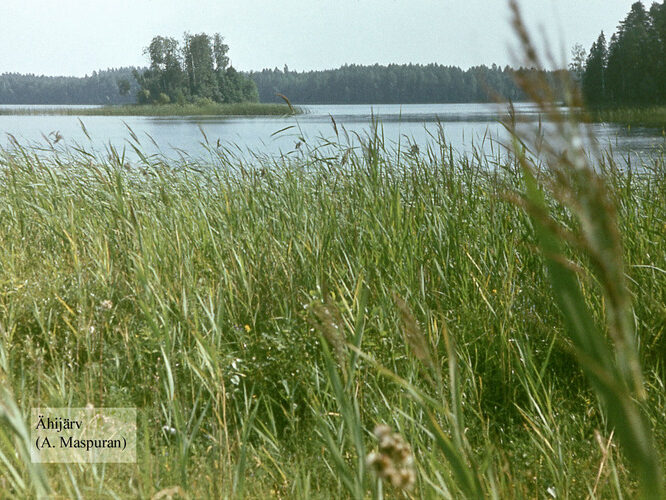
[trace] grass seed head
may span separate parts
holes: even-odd
[[[375,427],[374,434],[378,441],[378,451],[369,453],[366,458],[367,465],[374,470],[378,477],[388,482],[395,488],[408,491],[414,487],[416,477],[414,467],[414,461],[411,448],[399,433],[394,433],[390,427],[381,423]]]

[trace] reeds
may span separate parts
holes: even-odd
[[[607,122],[618,123],[630,127],[645,127],[661,129],[662,131],[666,131],[666,107],[653,106],[651,107],[613,108],[603,108],[593,109],[589,111],[591,118],[594,122]]]
[[[59,492],[121,491],[129,479],[134,496],[145,496],[176,485],[197,496],[236,494],[263,496],[276,488],[286,496],[354,496],[388,491],[364,465],[375,444],[372,431],[377,424],[389,424],[413,449],[415,473],[413,496],[541,496],[552,490],[560,496],[634,495],[634,461],[627,461],[613,444],[620,436],[605,419],[578,368],[566,318],[556,306],[531,216],[503,199],[505,192],[524,192],[524,177],[510,156],[457,156],[439,136],[417,154],[392,149],[376,136],[360,148],[342,142],[282,160],[257,157],[253,166],[211,145],[208,158],[174,162],[155,155],[132,159],[112,149],[104,159],[82,150],[62,150],[59,143],[37,151],[17,144],[2,153],[0,165],[0,325],[4,378],[24,416],[32,405],[110,404],[140,407],[143,435],[139,466],[107,467],[104,477],[57,465],[46,470],[50,487]],[[662,200],[666,189],[663,163],[626,172],[606,158],[604,193],[615,203],[622,256],[631,285],[634,324],[638,325],[646,418],[652,428],[663,428],[663,325],[660,319],[666,286]],[[582,275],[575,281],[600,336],[604,317],[619,318],[623,300]],[[1,450],[24,484],[31,485],[30,467],[14,454],[13,439],[5,427]],[[548,197],[553,227],[579,231],[574,214]],[[572,246],[563,264],[596,271],[599,265]],[[167,470],[177,471],[173,484],[160,479]],[[18,493],[19,483],[6,480],[1,487]],[[664,434],[656,432],[655,447],[664,449]],[[329,342],[331,355],[323,355],[322,342]],[[347,158],[343,169],[330,158]],[[598,215],[593,224],[609,223]]]
[[[22,107],[0,108],[0,115],[59,115],[82,116],[154,116],[158,117],[177,116],[280,116],[301,113],[300,108],[282,104],[266,103],[239,103],[229,104],[210,103],[206,104],[175,104],[153,105],[122,105],[91,107]]]
[[[537,133],[520,129],[511,152],[497,145],[496,154],[457,155],[441,133],[416,149],[387,145],[379,125],[366,136],[349,137],[341,123],[334,126],[339,143],[304,141],[298,153],[278,158],[256,154],[251,162],[205,140],[206,158],[183,155],[180,161],[143,153],[137,140],[132,156],[110,146],[103,155],[50,142],[39,148],[14,144],[0,153],[0,372],[3,388],[0,412],[0,489],[8,496],[34,496],[47,492],[68,497],[145,497],[149,496],[327,498],[382,496],[422,498],[625,498],[658,496],[666,434],[664,303],[666,299],[666,169],[662,157],[629,169],[608,156],[581,149],[576,124],[554,115],[558,133],[534,144]],[[26,416],[32,406],[84,406],[88,404],[139,408],[139,462],[131,465],[34,467],[25,455]],[[544,100],[544,115],[553,112]]]
[[[555,125],[555,132],[544,141],[535,131],[519,132],[511,123],[507,124],[514,136],[514,153],[522,168],[526,186],[524,194],[516,201],[530,213],[534,221],[539,245],[545,257],[555,298],[561,310],[576,356],[602,403],[604,411],[641,483],[643,497],[659,499],[663,496],[663,475],[651,426],[644,413],[646,395],[636,336],[632,302],[626,279],[621,235],[617,222],[616,209],[602,173],[595,171],[583,146],[584,130],[572,117],[561,114],[555,106],[545,78],[521,82],[523,87]],[[523,62],[529,67],[544,68],[533,46],[516,2],[512,0],[513,24],[521,43]],[[601,324],[586,302],[580,279],[593,278],[603,301],[605,323]],[[549,207],[547,197],[569,213],[573,223],[558,223],[551,214],[555,209]],[[568,106],[575,107],[581,105],[577,90],[571,83]],[[545,160],[534,155],[537,149],[543,151]],[[573,255],[579,262],[570,262]]]

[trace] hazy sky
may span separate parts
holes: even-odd
[[[293,70],[333,68],[345,64],[429,63],[434,62],[466,68],[478,64],[508,64],[512,62],[507,49],[512,39],[506,0],[280,0],[0,0],[0,71],[54,75],[83,75],[102,68],[148,64],[141,51],[157,34],[181,38],[184,31],[221,33],[229,45],[232,64],[241,71],[288,65]],[[610,34],[629,9],[634,0],[521,0],[524,14],[534,33],[547,32],[551,41],[568,49],[577,41],[588,48],[602,29]]]

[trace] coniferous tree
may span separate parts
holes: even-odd
[[[654,72],[657,83],[657,100],[662,103],[666,103],[666,2],[661,4],[653,3],[649,12],[650,18],[650,29],[653,46],[655,51],[654,58]]]
[[[602,30],[597,40],[592,46],[586,62],[585,69],[582,78],[583,93],[587,102],[591,104],[601,104],[606,102],[606,84],[605,80],[606,76],[607,51],[605,35]]]
[[[627,15],[611,38],[607,50],[603,49],[605,40],[598,39],[591,48],[583,78],[583,91],[587,103],[591,105],[645,105],[666,103],[666,2],[653,4],[648,12],[641,2],[635,2]]]
[[[650,101],[656,90],[656,85],[652,72],[654,66],[653,61],[654,52],[649,34],[649,20],[647,12],[641,2],[635,2],[632,6],[630,12],[620,26],[619,37],[621,60],[623,64],[623,83],[622,94],[624,102],[642,104]]]

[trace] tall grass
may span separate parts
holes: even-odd
[[[372,432],[378,424],[387,425],[407,443],[414,457],[415,485],[404,493],[415,497],[633,497],[638,490],[635,457],[623,455],[627,445],[611,415],[588,385],[567,317],[554,300],[547,266],[538,251],[541,231],[525,209],[505,201],[507,192],[525,192],[525,171],[518,156],[457,155],[440,135],[423,149],[388,147],[377,129],[355,147],[346,142],[305,150],[300,157],[274,159],[258,156],[251,165],[211,146],[204,160],[169,161],[156,155],[130,162],[110,149],[108,158],[93,158],[83,150],[38,151],[15,144],[0,155],[0,349],[7,410],[2,417],[15,423],[0,430],[1,488],[15,496],[46,489],[65,496],[148,496],[164,491],[183,491],[194,497],[223,496],[321,498],[395,495],[398,491],[366,457],[382,451]],[[665,213],[666,171],[660,158],[649,169],[626,171],[607,157],[603,159],[606,197],[615,204],[625,266],[637,358],[642,370],[641,425],[655,430],[653,444],[663,455],[665,436],[663,305],[666,301]],[[83,406],[87,405],[139,407],[139,462],[135,465],[46,465],[41,473],[15,451],[23,432],[19,419],[33,406]],[[579,297],[602,336],[604,315],[614,314],[602,282],[585,273],[576,275]],[[574,212],[555,203],[554,192],[544,191],[554,226],[579,231]],[[574,267],[597,272],[598,262],[583,258]]]
[[[448,145],[441,129],[428,145],[387,145],[377,122],[367,135],[351,139],[343,127],[333,123],[337,142],[302,143],[297,154],[279,158],[255,155],[251,162],[205,141],[205,159],[183,156],[180,162],[142,153],[137,142],[134,160],[109,147],[106,157],[51,142],[40,149],[14,144],[0,153],[0,420],[0,488],[7,496],[293,498],[662,498],[666,439],[666,334],[666,168],[662,155],[637,168],[617,164],[611,154],[584,149],[576,118],[559,114],[543,81],[522,82],[555,127],[554,135],[506,124],[515,135],[510,149],[459,155]],[[139,408],[138,464],[112,465],[30,464],[26,420],[30,407],[86,406]],[[514,21],[527,66],[541,65],[516,8]]]
[[[537,73],[535,77],[518,82],[556,126],[556,137],[550,137],[545,142],[533,131],[528,135],[519,133],[515,126],[509,125],[514,137],[514,151],[523,171],[526,186],[525,193],[518,203],[532,215],[540,248],[544,253],[555,298],[563,315],[568,334],[579,363],[603,405],[603,409],[638,477],[643,497],[658,499],[664,496],[663,476],[650,424],[645,417],[644,407],[647,397],[639,358],[631,298],[626,281],[621,237],[616,220],[616,209],[607,187],[607,182],[591,164],[583,147],[583,129],[570,117],[562,115],[555,105],[548,82]],[[525,65],[529,67],[544,67],[531,41],[516,2],[512,0],[513,24],[521,43]],[[603,322],[599,321],[585,299],[583,288],[579,282],[580,276],[594,279],[604,305]],[[573,223],[560,223],[553,218],[546,196],[569,212]],[[580,106],[582,100],[575,87],[570,84],[569,106]],[[545,161],[543,165],[527,152],[534,152],[538,147],[544,151]],[[589,265],[588,271],[570,259],[572,255]]]

